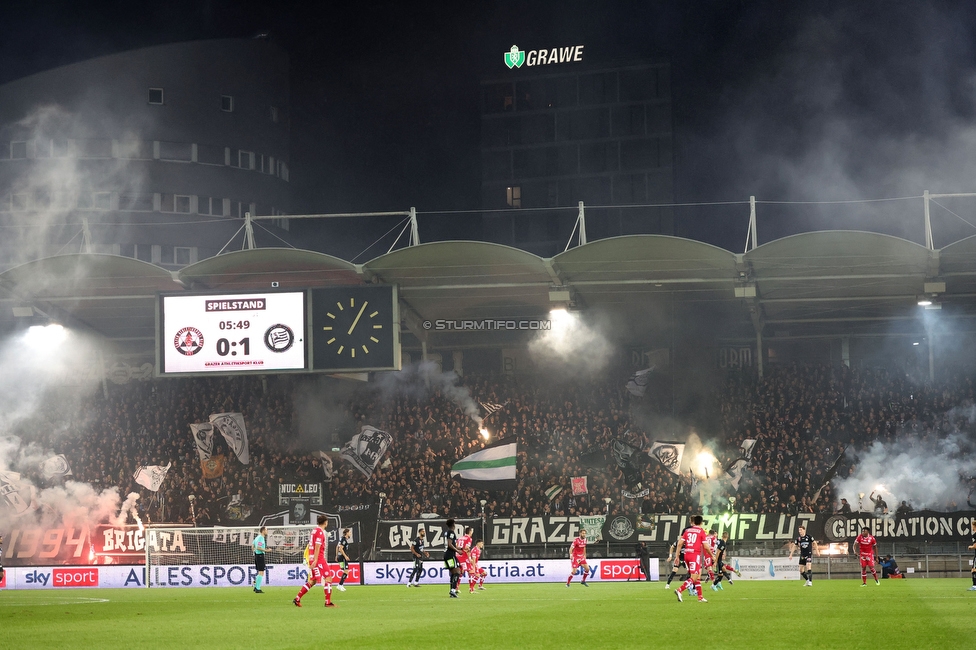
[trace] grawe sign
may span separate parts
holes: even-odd
[[[517,45],[513,45],[509,51],[505,53],[504,58],[505,64],[509,69],[520,68],[524,65],[530,67],[563,63],[582,62],[584,45],[582,45],[525,51],[520,50]]]

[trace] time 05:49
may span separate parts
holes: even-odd
[[[247,320],[243,320],[241,321],[219,321],[219,329],[223,330],[248,329],[251,323]]]

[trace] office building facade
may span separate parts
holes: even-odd
[[[618,206],[670,203],[674,201],[670,68],[666,62],[644,62],[596,66],[583,60],[582,48],[576,48],[565,57],[547,62],[533,51],[521,66],[506,53],[506,63],[510,69],[482,81],[481,113],[482,201],[485,235],[489,240],[525,248],[545,256],[561,250],[571,233],[579,201],[594,208],[585,210],[588,239],[640,233],[674,234],[672,208],[639,207],[623,208]]]

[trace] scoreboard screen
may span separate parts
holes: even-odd
[[[293,292],[255,292],[240,294],[202,295],[160,295],[158,326],[157,324],[160,375],[220,373],[269,372],[307,369],[306,291]]]

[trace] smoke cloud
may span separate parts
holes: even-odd
[[[531,357],[540,369],[556,374],[587,375],[598,373],[608,368],[614,358],[615,349],[599,326],[590,324],[584,321],[579,313],[562,310],[555,310],[550,313],[551,329],[539,331],[529,344],[528,349]]]
[[[99,383],[94,343],[84,335],[55,327],[18,334],[0,344],[0,471],[12,480],[13,493],[0,497],[0,530],[37,523],[96,523],[114,518],[119,510],[120,497],[116,488],[99,492],[87,484],[69,480],[62,485],[49,485],[40,478],[40,463],[56,454],[57,440],[72,435],[74,428],[81,425],[82,405],[90,400]],[[34,507],[27,510],[17,508],[17,501]]]
[[[847,451],[849,458],[856,463],[854,474],[846,478],[834,479],[833,484],[837,495],[856,505],[859,492],[866,495],[862,503],[863,509],[870,510],[874,505],[866,499],[873,492],[882,494],[892,512],[903,499],[913,507],[940,510],[953,510],[965,505],[974,485],[973,477],[976,477],[976,440],[972,428],[976,420],[976,406],[951,410],[943,420],[954,430],[943,438],[936,438],[935,434],[924,436],[904,434],[891,443],[875,442],[863,452]]]

